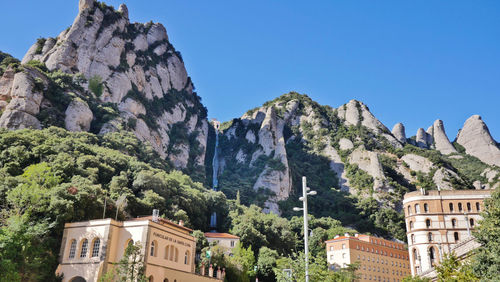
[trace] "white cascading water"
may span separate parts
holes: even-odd
[[[218,133],[218,126],[216,126],[215,135],[216,133],[216,139],[215,144],[214,155],[212,164],[213,168],[213,181],[212,190],[214,191],[218,191],[218,178],[217,180],[218,172],[218,168],[219,164],[218,157],[218,146],[219,142]],[[210,230],[215,231],[217,224],[217,217],[216,212],[213,212],[210,219]]]

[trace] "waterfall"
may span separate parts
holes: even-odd
[[[214,155],[212,163],[213,169],[213,179],[212,190],[214,191],[218,191],[218,173],[219,165],[218,156],[218,152],[219,136],[218,138],[219,128],[220,124],[216,121],[214,119],[213,123],[214,125],[216,138],[215,143]],[[211,213],[210,224],[210,229],[214,232],[216,228],[217,224],[217,216],[216,212]]]

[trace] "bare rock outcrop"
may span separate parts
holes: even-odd
[[[348,158],[349,163],[358,165],[358,167],[366,172],[373,177],[374,181],[373,187],[375,191],[384,187],[386,178],[383,171],[382,166],[379,160],[378,153],[366,150],[365,148],[361,146],[354,150]]]
[[[443,121],[438,119],[434,123],[427,131],[428,137],[431,136],[430,137],[432,141],[433,148],[439,151],[443,154],[448,154],[455,153],[457,152],[449,140],[445,132]]]
[[[430,148],[432,144],[432,138],[423,128],[418,128],[415,141],[417,146],[421,148]]]
[[[391,133],[396,139],[397,140],[403,144],[407,143],[406,142],[405,126],[401,123],[397,123],[393,128]]]
[[[474,115],[467,119],[463,127],[459,132],[456,140],[458,144],[462,145],[465,149],[466,153],[476,157],[487,164],[500,166],[500,150],[491,136],[488,128],[479,115]]]
[[[401,144],[378,119],[376,119],[365,104],[356,100],[350,100],[346,105],[340,106],[337,110],[337,115],[340,119],[345,120],[345,125],[356,125],[359,123],[364,126],[370,129],[375,133],[381,135],[387,139],[391,145],[397,148],[401,148],[403,146]]]
[[[44,64],[50,73],[61,72],[72,75],[84,77],[90,83],[80,82],[81,89],[63,89],[73,101],[69,103],[69,107],[63,112],[65,125],[68,130],[85,131],[90,130],[90,121],[98,117],[84,103],[90,95],[98,103],[111,103],[116,105],[119,111],[116,118],[105,123],[102,128],[92,129],[99,133],[105,133],[122,129],[124,124],[132,123],[134,128],[129,128],[142,141],[149,143],[164,158],[169,158],[177,168],[186,168],[189,160],[203,166],[208,133],[208,125],[206,119],[206,109],[202,106],[199,98],[193,91],[193,87],[179,52],[171,45],[165,27],[159,23],[129,23],[128,9],[123,3],[118,10],[93,0],[80,0],[78,13],[72,25],[55,38],[39,39],[28,51],[22,60],[23,70],[13,75],[13,71],[6,71],[0,82],[0,110],[4,110],[0,120],[0,126],[12,129],[28,127],[37,128],[52,125],[38,119],[41,104],[55,108],[59,102],[46,97],[48,77],[25,65],[34,60]],[[192,148],[187,144],[188,140],[176,140],[168,135],[174,126],[181,128],[189,134],[197,133],[198,155],[193,157],[189,152]],[[92,78],[102,85],[100,93],[93,93],[89,87]]]
[[[89,107],[87,103],[80,99],[76,99],[71,102],[66,110],[65,125],[66,129],[72,131],[89,131],[91,123],[93,118],[93,114]]]
[[[3,101],[8,101],[8,103],[3,102],[0,108],[3,112],[0,118],[0,127],[11,129],[19,129],[26,128],[41,129],[41,123],[36,117],[40,111],[40,107],[43,100],[43,91],[48,89],[48,78],[35,68],[25,67],[23,71],[13,74],[13,71],[6,71],[0,82],[0,94]]]

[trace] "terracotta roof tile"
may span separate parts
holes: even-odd
[[[227,233],[222,233],[210,232],[206,232],[205,234],[204,232],[205,237],[210,238],[218,238],[235,239],[239,239],[240,237]]]

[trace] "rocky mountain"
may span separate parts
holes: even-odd
[[[375,117],[363,102],[352,100],[337,108],[318,104],[307,96],[293,92],[280,96],[220,126],[218,156],[214,174],[218,177],[218,188],[233,200],[239,195],[242,203],[259,205],[270,211],[290,217],[292,208],[300,204],[302,175],[308,176],[308,186],[318,191],[318,196],[308,205],[315,216],[329,216],[340,220],[346,225],[361,219],[370,221],[373,226],[365,230],[404,239],[404,219],[400,210],[403,194],[421,187],[428,189],[469,189],[496,188],[500,186],[500,150],[479,115],[469,118],[453,143],[449,141],[442,120],[437,120],[426,130],[420,128],[415,135],[408,138],[403,123],[396,124],[391,131]],[[0,127],[13,130],[25,128],[41,129],[55,125],[71,131],[87,131],[101,135],[117,131],[132,131],[139,140],[151,145],[158,155],[169,162],[172,167],[183,170],[196,180],[211,183],[216,134],[206,117],[207,113],[187,73],[180,53],[171,45],[165,27],[158,23],[129,23],[127,6],[121,5],[118,10],[94,0],[80,0],[78,13],[72,25],[56,38],[38,39],[20,62],[0,51]],[[362,226],[355,227],[362,232]]]
[[[30,128],[39,129],[54,125],[73,131],[89,131],[100,134],[122,130],[133,131],[139,139],[150,144],[160,156],[169,160],[174,167],[194,172],[204,165],[208,131],[206,112],[185,69],[181,55],[170,43],[165,27],[158,23],[130,23],[126,6],[121,4],[118,10],[94,0],[80,0],[78,13],[72,25],[55,38],[41,38],[32,46],[19,64],[12,64],[4,71],[0,81],[0,127],[11,129]]]
[[[466,153],[476,157],[485,163],[500,167],[500,150],[490,134],[488,128],[479,115],[474,115],[467,119],[463,127],[457,135],[457,143],[463,146]]]
[[[495,162],[494,152],[498,150],[484,123],[472,125],[473,121],[467,121],[460,133],[454,146],[447,138],[442,120],[436,120],[428,130],[419,129],[416,136],[407,139],[403,124],[397,124],[391,132],[371,113],[366,105],[359,101],[352,100],[338,108],[320,105],[304,95],[292,92],[247,112],[241,117],[225,123],[221,126],[219,186],[231,199],[239,191],[242,202],[261,204],[269,211],[288,215],[292,205],[300,205],[298,198],[301,194],[301,176],[306,174],[310,187],[318,191],[318,197],[309,203],[314,214],[334,216],[340,212],[337,202],[349,201],[360,208],[368,200],[376,206],[374,217],[381,216],[380,211],[400,210],[402,195],[419,187],[430,189],[467,189],[500,187],[500,168]],[[401,219],[394,219],[393,224],[397,226]],[[484,159],[488,151],[491,159]]]

